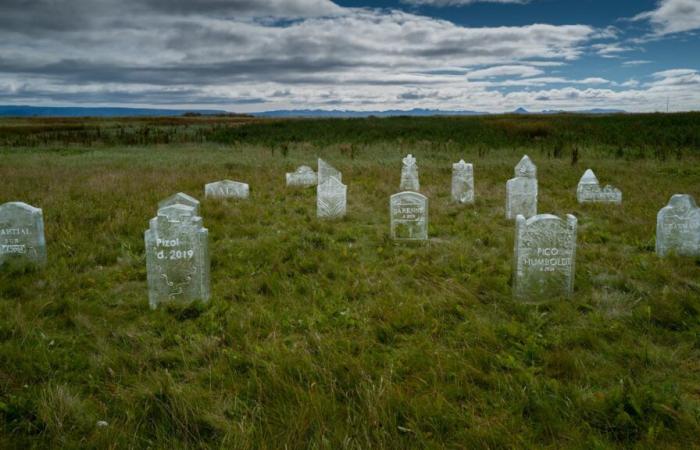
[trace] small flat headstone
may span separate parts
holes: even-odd
[[[587,169],[580,180],[577,187],[577,199],[579,203],[613,203],[618,204],[622,202],[622,192],[613,186],[607,185],[601,189],[597,178],[591,169]]]
[[[346,212],[347,190],[347,186],[332,175],[322,183],[317,186],[317,216],[320,218],[340,218],[344,216]]]
[[[22,202],[10,202],[0,205],[0,266],[11,260],[23,263],[40,266],[45,264],[47,255],[46,250],[43,215],[42,210]]]
[[[249,185],[245,183],[228,180],[219,181],[205,184],[205,198],[212,198],[223,199],[227,198],[246,199],[249,197]]]
[[[526,217],[531,217],[537,214],[538,184],[536,176],[536,167],[526,154],[515,167],[515,178],[508,180],[506,187],[506,219],[515,219],[518,215],[522,215]]]
[[[286,185],[292,187],[308,187],[317,185],[318,179],[316,172],[313,171],[313,169],[307,166],[301,166],[294,172],[286,174]]]
[[[656,253],[662,257],[672,253],[683,256],[700,256],[700,209],[691,195],[677,194],[670,199],[669,204],[660,210],[657,217]]]
[[[550,214],[541,214],[527,219],[521,214],[516,219],[514,291],[514,297],[537,301],[546,300],[550,297],[571,295],[573,291],[575,271],[577,220],[573,215],[567,215],[566,220]]]
[[[158,210],[175,204],[180,204],[188,206],[191,206],[195,208],[195,214],[198,215],[199,213],[200,202],[195,198],[185,193],[180,192],[173,195],[162,201],[158,205]]]
[[[402,160],[402,167],[400,189],[404,191],[414,191],[418,192],[420,190],[420,186],[416,158],[409,154]]]
[[[156,217],[150,220],[150,228],[144,233],[145,241],[150,308],[155,309],[160,303],[169,303],[186,304],[197,300],[208,301],[210,296],[210,287],[209,282],[210,266],[208,248],[208,230],[202,226],[202,218],[197,216],[193,207],[179,204],[175,204],[159,209]]]
[[[452,180],[452,197],[453,201],[463,204],[469,204],[474,203],[474,189],[473,166],[471,163],[465,163],[463,159],[452,165],[453,169]]]
[[[342,182],[342,173],[326,162],[322,159],[318,157],[318,185],[323,183],[331,177],[335,177],[338,181]]]
[[[392,195],[390,198],[390,230],[391,238],[395,240],[428,240],[428,198],[421,194],[416,192],[407,191]]]

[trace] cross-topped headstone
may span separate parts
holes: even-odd
[[[452,180],[452,197],[453,201],[463,204],[470,204],[474,202],[474,189],[473,166],[471,163],[465,163],[463,159],[452,165],[453,169]]]
[[[318,157],[318,184],[320,185],[326,181],[329,177],[335,177],[338,181],[342,182],[342,173],[326,162],[322,159]]]
[[[518,298],[525,298],[533,300],[545,300],[551,296],[568,296],[573,292],[575,267],[577,220],[573,215],[567,215],[566,220],[550,214],[542,214],[526,219],[522,214],[516,217],[514,287],[514,296]]]
[[[408,154],[402,161],[403,166],[402,167],[400,189],[406,191],[419,191],[420,187],[417,164],[416,163],[416,158],[412,154]]]
[[[161,209],[171,205],[178,204],[186,205],[187,206],[191,206],[195,208],[195,215],[199,215],[199,211],[200,203],[197,199],[185,193],[180,192],[173,195],[162,201],[158,205],[158,209]]]
[[[506,217],[513,220],[518,215],[522,215],[526,217],[531,217],[537,214],[537,208],[538,186],[536,175],[536,167],[526,154],[515,167],[515,178],[508,180],[506,188]]]
[[[220,199],[229,198],[247,199],[249,196],[249,184],[228,180],[219,181],[205,184],[205,197],[210,198],[216,198]]]
[[[700,210],[692,196],[684,194],[676,194],[670,199],[669,204],[660,210],[657,217],[656,253],[662,257],[672,252],[684,256],[700,256]]]
[[[294,187],[308,187],[312,186],[317,185],[318,181],[317,174],[309,166],[302,165],[294,172],[290,173],[286,173],[286,182],[287,186]]]
[[[36,265],[44,265],[47,257],[44,230],[43,214],[42,210],[22,202],[11,202],[0,205],[0,266],[11,260]]]
[[[397,240],[428,240],[428,198],[419,193],[407,191],[392,195],[390,198],[390,233],[392,239]]]
[[[317,186],[317,216],[320,218],[339,218],[344,216],[346,212],[347,186],[335,177],[331,176],[322,183]]]
[[[577,199],[579,203],[614,203],[619,204],[622,200],[622,192],[613,186],[607,185],[603,188],[600,187],[597,177],[591,169],[587,169],[580,180],[577,187]]]
[[[157,216],[150,220],[150,228],[144,233],[145,240],[150,308],[155,309],[159,304],[168,302],[184,304],[197,300],[208,301],[210,296],[209,276],[210,270],[208,247],[208,230],[202,226],[202,218],[196,215],[194,207],[178,204],[159,209]]]

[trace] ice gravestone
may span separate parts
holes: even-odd
[[[391,238],[395,240],[428,240],[428,198],[419,193],[407,191],[392,195],[390,198],[390,230]]]
[[[318,183],[319,185],[325,182],[329,177],[335,177],[338,181],[342,182],[342,173],[326,162],[320,158],[318,160]]]
[[[174,204],[158,210],[157,216],[150,220],[150,228],[144,233],[145,240],[150,308],[154,309],[161,303],[174,303],[185,304],[197,300],[208,301],[210,296],[209,276],[210,268],[208,249],[208,230],[202,226],[202,218],[196,215],[194,207],[178,204]]]
[[[8,202],[0,206],[0,266],[11,260],[25,262],[36,265],[42,265],[46,263],[46,248],[44,230],[43,214],[42,210],[22,202]]]
[[[344,216],[346,212],[347,186],[334,176],[331,176],[322,183],[317,186],[317,216],[320,218],[339,218]]]
[[[608,185],[603,188],[600,187],[597,177],[591,169],[587,169],[580,180],[577,187],[577,199],[579,203],[614,203],[619,204],[622,200],[622,192],[618,189],[612,186]]]
[[[536,175],[536,167],[526,154],[515,167],[515,178],[508,180],[506,188],[506,219],[513,219],[520,215],[527,217],[531,217],[537,214],[537,208],[538,186]]]
[[[191,206],[195,208],[195,215],[198,215],[199,213],[200,202],[195,198],[185,193],[180,192],[173,195],[162,201],[158,205],[158,209],[161,209],[171,205],[178,204],[186,205],[187,206]]]
[[[474,202],[474,190],[473,167],[472,163],[465,163],[462,159],[459,162],[452,165],[453,169],[452,180],[452,197],[453,201],[463,204],[470,204]]]
[[[573,291],[575,267],[577,220],[573,215],[567,215],[566,220],[550,214],[541,214],[527,219],[522,215],[518,215],[516,219],[515,252],[514,296],[518,298],[529,298],[535,300],[542,300],[546,297],[551,296],[571,295]]]
[[[400,189],[404,191],[420,191],[420,186],[417,167],[416,160],[410,153],[402,161],[402,167]]]
[[[209,183],[205,185],[205,198],[217,198],[221,199],[226,198],[232,198],[247,199],[249,196],[249,184],[228,180],[223,180],[221,181]]]
[[[656,248],[657,255],[662,257],[667,255],[671,252],[684,256],[700,256],[700,209],[696,204],[692,196],[683,194],[676,194],[671,197],[669,204],[660,210],[657,216],[657,225]]]
[[[287,186],[296,187],[308,187],[312,186],[317,185],[318,181],[317,175],[312,168],[303,165],[296,169],[296,171],[291,173],[286,173],[286,182]]]

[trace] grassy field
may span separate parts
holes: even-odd
[[[6,120],[0,124],[0,202],[20,200],[44,209],[49,256],[47,268],[39,271],[3,268],[0,272],[0,448],[372,448],[697,448],[700,434],[700,259],[672,257],[661,260],[654,253],[656,215],[674,193],[689,193],[700,201],[700,114],[666,116],[579,117],[575,116],[297,121],[235,119],[150,122],[84,120],[82,132],[77,121]],[[539,166],[540,211],[579,218],[577,271],[574,297],[528,306],[511,299],[514,224],[504,219],[505,183],[524,152]],[[205,306],[148,310],[143,234],[160,200],[180,190],[202,198],[202,216],[210,234],[212,301]],[[396,245],[389,240],[388,198],[398,190],[402,157],[409,152],[417,156],[423,193],[430,198],[430,242],[416,245]],[[303,163],[315,167],[319,155],[341,170],[348,187],[348,216],[341,221],[323,222],[315,218],[315,189],[291,190],[284,186],[284,173]],[[578,206],[575,187],[585,168],[593,168],[602,184],[612,183],[623,190],[623,206]],[[476,205],[459,207],[450,202],[451,164],[462,158],[475,164]],[[203,199],[203,184],[225,178],[251,183],[250,201],[222,202]],[[507,130],[531,129],[535,121],[548,132],[527,137]],[[642,128],[656,140],[647,144],[638,138]],[[491,137],[481,142],[469,132]]]

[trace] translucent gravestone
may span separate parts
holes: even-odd
[[[672,252],[684,256],[700,256],[700,209],[690,195],[676,194],[670,199],[669,204],[660,210],[657,216],[657,225],[656,248],[657,255],[662,257]]]
[[[566,220],[550,214],[541,214],[528,219],[521,215],[516,218],[514,286],[514,296],[518,298],[526,298],[534,300],[545,300],[549,297],[569,296],[573,291],[575,267],[577,220],[573,215],[567,215]]]
[[[318,183],[319,185],[323,183],[331,177],[335,177],[338,181],[342,182],[342,173],[326,162],[320,158],[318,160]]]
[[[506,219],[513,219],[520,215],[527,217],[531,217],[537,214],[537,208],[538,186],[536,175],[536,167],[526,154],[515,167],[515,178],[508,180],[506,187]]]
[[[577,187],[577,199],[579,203],[612,203],[619,204],[622,200],[622,192],[618,189],[612,186],[608,185],[603,188],[600,187],[598,180],[594,173],[591,169],[587,169],[580,180]]]
[[[346,212],[347,186],[345,185],[335,177],[331,176],[322,183],[317,186],[317,216],[320,218],[340,218],[344,216]]]
[[[208,301],[210,296],[209,276],[210,266],[208,248],[208,230],[202,226],[202,218],[197,216],[194,207],[178,204],[161,208],[150,222],[150,227],[145,233],[145,240],[150,307],[154,309],[161,303],[171,303],[185,304],[197,300]]]
[[[226,198],[230,198],[247,199],[249,196],[249,184],[228,180],[219,181],[205,184],[205,198],[217,198],[221,199]]]
[[[416,160],[410,153],[402,161],[402,167],[400,189],[406,191],[420,191],[420,186],[417,167]]]
[[[462,159],[457,163],[453,164],[452,185],[452,197],[453,201],[463,204],[470,204],[474,202],[474,190],[473,167],[471,163],[465,163]]]
[[[307,166],[301,166],[294,172],[286,174],[286,185],[292,187],[308,187],[312,186],[317,185],[318,181],[317,174],[313,170],[313,169]]]
[[[407,191],[395,194],[390,197],[390,229],[391,238],[395,240],[428,240],[428,198],[419,193]]]
[[[11,202],[0,205],[0,266],[11,260],[36,265],[44,265],[47,257],[44,230],[43,214],[42,210],[22,202]]]
[[[195,208],[195,215],[198,215],[199,213],[200,202],[195,198],[187,194],[180,192],[169,197],[158,204],[158,208],[160,209],[176,204],[180,204],[188,206],[191,206]]]

